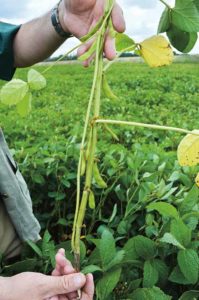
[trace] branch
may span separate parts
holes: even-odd
[[[148,128],[160,130],[171,131],[187,134],[190,134],[199,136],[199,133],[195,133],[195,132],[184,129],[172,127],[166,126],[162,126],[153,124],[149,124],[134,122],[123,121],[113,120],[111,120],[99,119],[94,122],[96,123],[110,124],[117,125],[122,125],[133,126],[137,127]]]

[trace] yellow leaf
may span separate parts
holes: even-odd
[[[199,173],[198,173],[195,179],[195,182],[198,187],[199,187]]]
[[[199,164],[199,134],[199,130],[194,130],[193,132],[198,134],[198,135],[189,134],[185,136],[181,142],[180,143],[178,147],[177,153],[178,157],[179,164],[182,166],[194,166],[198,164]]]
[[[145,40],[141,43],[139,44],[140,48],[140,54],[146,62],[147,63],[152,67],[158,67],[168,65],[172,63],[174,55],[171,47],[167,39],[160,35],[157,35]]]

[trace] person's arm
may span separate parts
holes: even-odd
[[[14,39],[14,55],[15,67],[24,67],[32,65],[43,60],[51,55],[65,40],[57,34],[51,22],[51,14],[50,12],[45,15],[29,22],[21,26],[21,27]],[[62,0],[59,6],[59,14],[60,22],[65,32],[69,32],[78,38],[79,38],[86,34],[96,23],[103,14],[105,4],[106,0]],[[116,4],[115,4],[112,15],[113,25],[118,32],[123,32],[125,29],[125,23],[121,8]],[[105,47],[105,54],[108,59],[112,59],[115,55],[114,40],[107,36]],[[85,50],[81,50],[82,53]]]
[[[40,17],[22,25],[15,37],[13,47],[14,45],[14,55],[15,67],[26,67],[32,65],[45,59],[51,55],[65,40],[65,39],[58,35],[51,23],[51,12],[44,14],[44,16]]]

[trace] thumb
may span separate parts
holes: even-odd
[[[86,281],[86,277],[81,273],[77,273],[73,274],[57,277],[49,276],[45,276],[45,279],[43,283],[44,291],[44,298],[52,297],[52,296],[70,293],[82,288],[85,285]]]

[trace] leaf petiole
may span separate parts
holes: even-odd
[[[132,122],[124,121],[112,120],[98,119],[94,121],[96,122],[95,123],[109,124],[118,125],[123,125],[139,127],[155,129],[159,130],[172,131],[187,134],[197,135],[198,136],[199,134],[195,132],[184,129],[174,127],[164,126],[157,125],[153,124],[148,124],[136,122]]]

